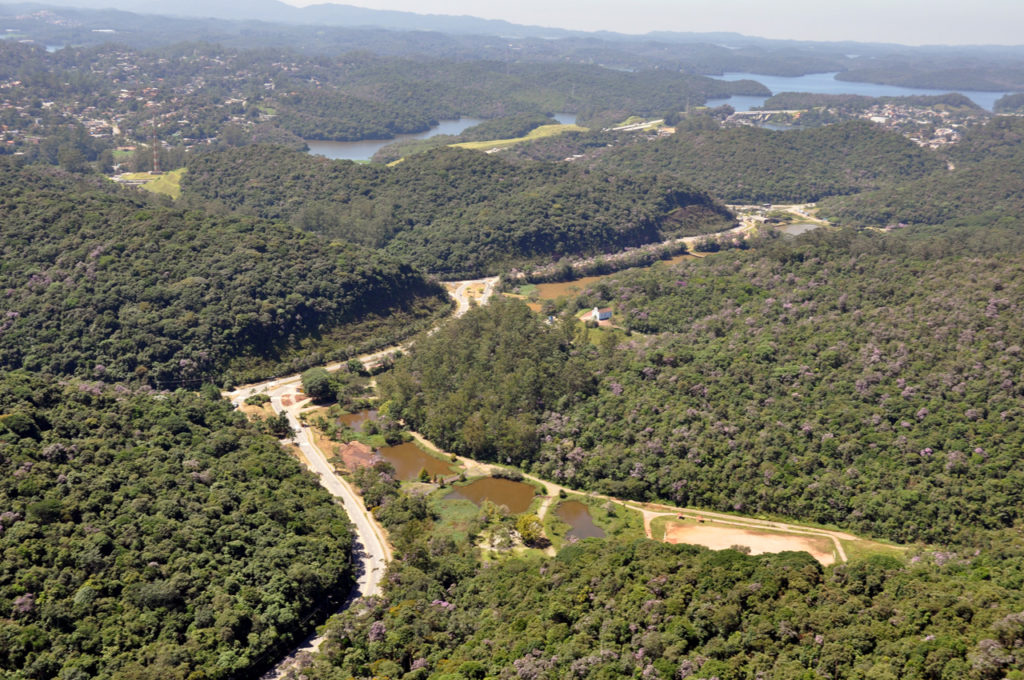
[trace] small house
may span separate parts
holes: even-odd
[[[591,319],[596,322],[611,320],[612,312],[612,308],[608,307],[604,308],[600,308],[594,307],[591,314]]]

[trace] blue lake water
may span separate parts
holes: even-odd
[[[932,95],[945,94],[954,90],[943,90],[914,88],[835,80],[836,73],[817,73],[796,77],[785,77],[733,72],[724,74],[716,79],[731,81],[748,79],[757,81],[763,84],[775,94],[783,92],[804,92],[820,94],[850,94],[876,97],[887,96]],[[728,104],[738,111],[748,111],[763,104],[765,97],[736,96],[708,100],[707,105],[711,107]],[[959,91],[985,109],[991,111],[996,100],[1007,93],[1004,92]]]
[[[394,142],[413,139],[424,139],[441,134],[458,135],[466,129],[482,122],[480,119],[465,117],[455,120],[445,120],[425,132],[399,135],[394,138],[385,140],[367,140],[352,142],[321,141],[307,140],[309,148],[309,153],[324,156],[331,159],[343,159],[361,161],[368,161],[380,149]]]

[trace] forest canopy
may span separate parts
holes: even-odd
[[[517,464],[550,479],[620,497],[662,500],[719,510],[796,517],[896,540],[946,540],[981,529],[1011,527],[1022,519],[1024,471],[1018,452],[1024,445],[1020,299],[1024,300],[1019,230],[977,229],[966,242],[953,231],[891,235],[819,234],[750,251],[619,274],[587,288],[565,314],[598,306],[614,308],[614,323],[643,334],[623,339],[603,330],[592,340],[531,322],[520,302],[499,303],[466,316],[414,348],[379,385],[389,410],[448,449]],[[517,433],[514,448],[487,438],[506,429]],[[552,375],[538,374],[527,366],[551,366]]]
[[[214,391],[154,394],[150,389],[16,373],[0,373],[0,609],[0,676],[14,680],[65,678],[154,679],[247,679],[309,628],[310,615],[322,617],[338,605],[354,581],[349,557],[351,535],[346,514],[313,479],[282,451],[275,438],[261,433]]]
[[[0,163],[0,217],[4,226],[0,287],[7,291],[0,320],[0,366],[115,381],[137,379],[160,386],[197,386],[206,380],[239,379],[297,362],[323,361],[322,344],[328,339],[353,350],[370,343],[372,338],[358,335],[358,323],[375,320],[376,343],[402,335],[402,328],[382,326],[379,319],[398,314],[406,334],[448,305],[444,292],[410,267],[369,249],[335,243],[252,217],[220,217],[207,213],[170,208],[137,192],[72,179],[9,161]]]
[[[332,161],[277,147],[250,146],[195,157],[183,182],[185,200],[200,205],[222,205],[270,220],[285,221],[307,232],[381,249],[422,269],[450,276],[470,276],[501,271],[525,261],[610,252],[676,237],[721,231],[732,225],[732,214],[705,194],[659,174],[582,171],[566,164],[544,163],[516,164],[479,152],[460,149],[438,149],[410,157],[394,167],[367,166],[345,161]]]

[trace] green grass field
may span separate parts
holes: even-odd
[[[552,124],[538,127],[523,137],[509,139],[459,143],[451,146],[476,150],[485,150],[505,148],[524,142],[558,135],[573,131],[587,131],[587,128],[572,124]]]
[[[181,194],[180,180],[186,171],[185,167],[179,169],[167,172],[159,176],[153,181],[143,185],[143,188],[151,192],[170,196],[175,199],[179,198]]]
[[[133,173],[123,173],[122,178],[126,180],[146,182],[141,187],[150,192],[169,196],[175,199],[179,198],[181,193],[180,181],[186,170],[184,167],[176,170],[169,171],[160,175],[154,176],[147,172]]]

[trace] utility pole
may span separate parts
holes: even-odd
[[[152,119],[152,142],[153,164],[152,174],[157,175],[161,174],[159,163],[159,141],[157,135],[156,118],[155,113]]]

